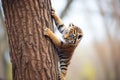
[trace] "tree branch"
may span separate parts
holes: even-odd
[[[67,0],[67,3],[60,16],[62,18],[65,16],[70,8],[71,4],[73,1],[74,0]]]

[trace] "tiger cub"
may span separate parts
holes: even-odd
[[[61,69],[59,78],[57,79],[60,80],[66,80],[63,78],[65,78],[67,71],[68,66],[70,63],[70,61],[72,57],[74,51],[76,47],[80,41],[83,35],[83,34],[82,30],[78,27],[71,23],[70,25],[69,23],[69,27],[66,27],[60,18],[56,15],[55,10],[52,9],[52,16],[56,24],[58,30],[59,30],[60,33],[59,36],[57,32],[56,34],[56,29],[54,33],[48,28],[44,28],[44,35],[48,36],[52,41],[55,45],[58,50],[58,54],[60,62],[60,69]]]

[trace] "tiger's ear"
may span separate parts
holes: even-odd
[[[69,25],[70,28],[70,26],[74,26],[73,22],[72,24],[71,22]]]

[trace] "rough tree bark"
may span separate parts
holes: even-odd
[[[8,38],[10,50],[10,56],[12,64],[12,66],[13,80],[57,80],[58,74],[58,65],[56,52],[53,45],[51,44],[50,40],[43,35],[43,27],[48,27],[53,30],[53,27],[51,15],[51,4],[50,0],[2,0],[3,9],[4,11],[7,29],[8,34]]]

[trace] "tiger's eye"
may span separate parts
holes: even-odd
[[[79,35],[78,38],[79,39],[83,36],[81,35]]]

